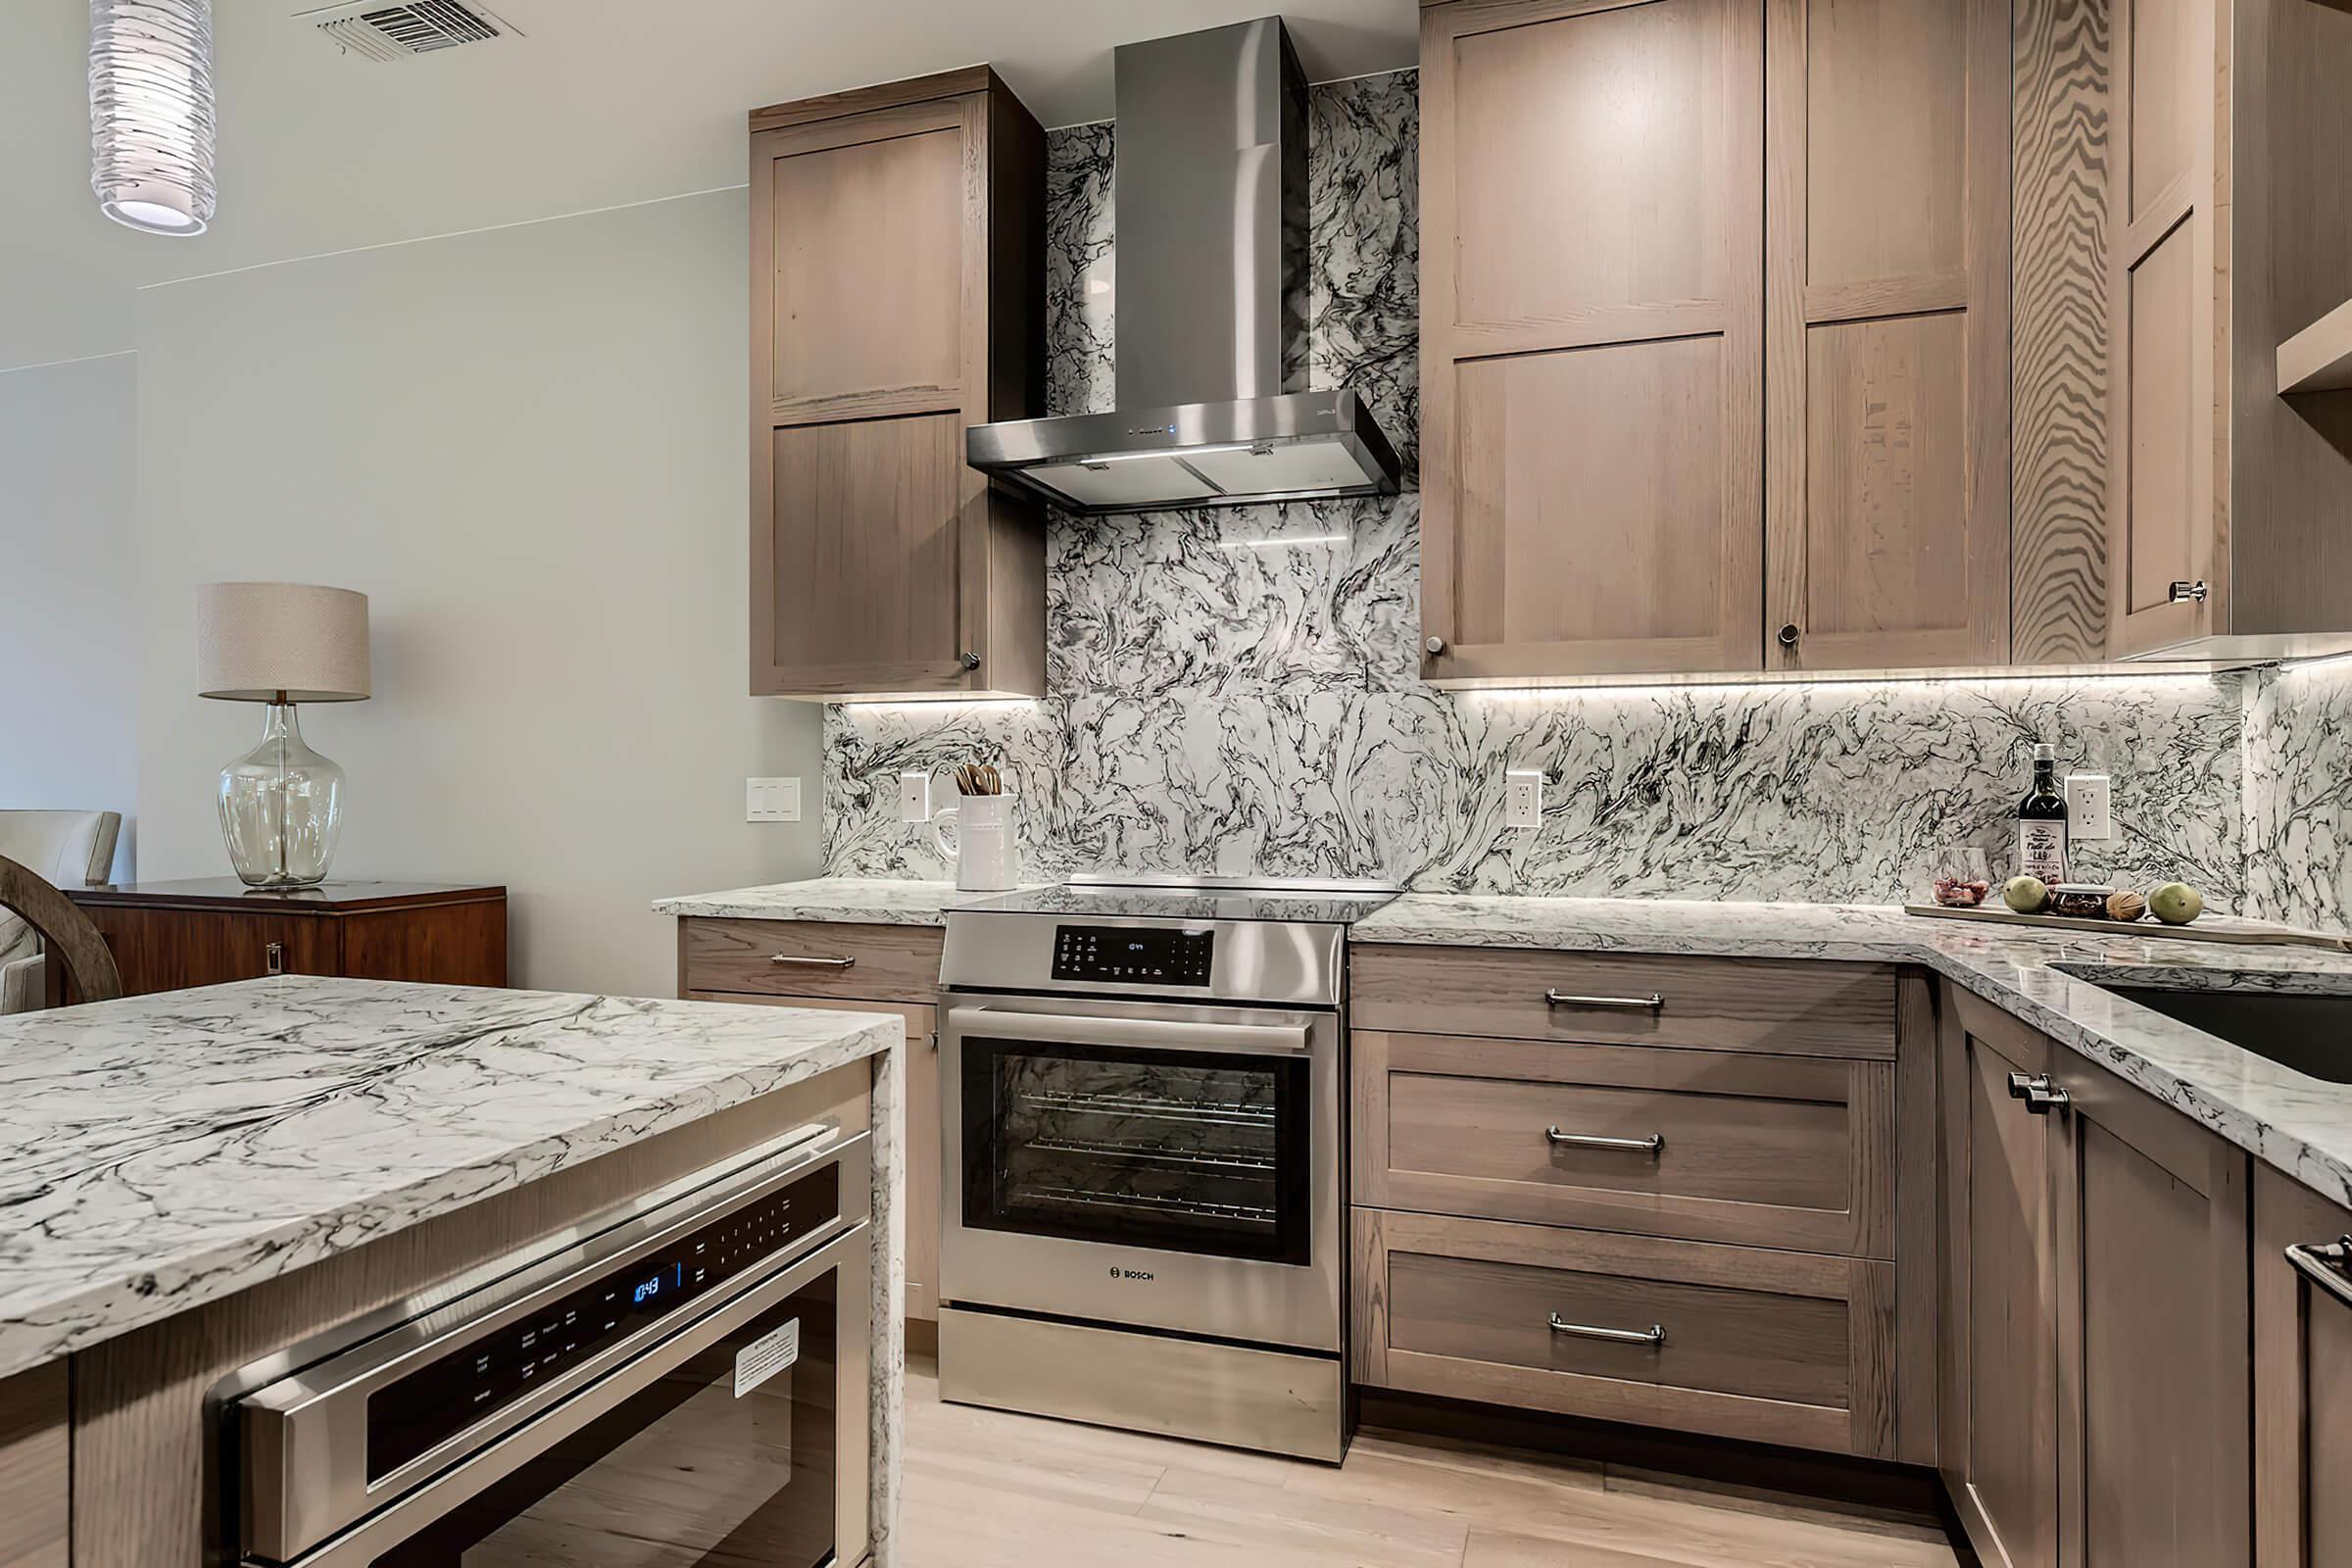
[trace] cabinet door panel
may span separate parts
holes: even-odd
[[[2215,46],[2220,21],[2214,7],[2191,0],[2113,0],[2115,104],[2108,225],[2110,320],[2108,379],[2110,451],[2107,478],[2108,657],[2130,657],[2208,634],[2226,622],[2229,585],[2218,546],[2228,515],[2215,475],[2223,411],[2217,407],[2216,372],[2228,349],[2226,320],[2216,332]],[[2205,598],[2172,601],[2172,583],[2205,583]]]
[[[2057,1559],[2055,1333],[2047,1123],[2007,1093],[2009,1072],[2038,1073],[2048,1066],[2049,1047],[2041,1037],[1983,1003],[1945,988],[1940,1056],[1944,1108],[1946,1294],[1940,1373],[1940,1467],[1969,1536],[1988,1562],[2012,1568],[2054,1568]]]
[[[1768,311],[1767,557],[1774,668],[1839,669],[1999,663],[2009,645],[2007,395],[2009,71],[2007,8],[1986,0],[1772,0],[1768,51]]]
[[[778,667],[814,667],[848,662],[851,649],[876,664],[952,665],[958,649],[957,600],[964,463],[962,420],[951,414],[775,429],[772,436],[774,485],[771,563],[772,645],[763,651]]]
[[[2352,1232],[2352,1213],[2281,1173],[2258,1164],[2253,1172],[2253,1285],[2255,1537],[2258,1568],[2352,1568],[2352,1490],[2343,1483],[2352,1473],[2352,1307],[2307,1278],[2284,1255],[2290,1246],[2325,1246]]]
[[[2246,1156],[2139,1090],[2086,1062],[2065,1061],[2054,1072],[2073,1103],[2056,1124],[2060,1151],[2052,1185],[2058,1266],[2058,1384],[2073,1396],[2060,1401],[2059,1475],[2061,1557],[2089,1568],[2174,1561],[2225,1568],[2251,1560]]]
[[[1425,424],[1422,536],[1424,628],[1442,643],[1423,670],[1433,680],[1754,668],[1761,659],[1761,222],[1762,42],[1759,13],[1737,0],[1655,0],[1639,5],[1542,0],[1508,8],[1439,6],[1423,12],[1423,355]]]
[[[871,142],[814,148],[770,162],[773,270],[772,400],[779,405],[817,405],[880,394],[929,392],[932,402],[959,403],[963,354],[960,291],[964,215],[964,140],[955,125]]]
[[[1690,642],[1701,659],[1717,644],[1721,534],[1739,520],[1727,514],[1723,464],[1723,345],[1720,338],[1702,337],[1474,362],[1460,370],[1461,512],[1457,637],[1462,643],[1512,645],[1584,642],[1638,645],[1647,641]]]

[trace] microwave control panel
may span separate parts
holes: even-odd
[[[459,1348],[449,1351],[369,1395],[367,1415],[367,1475],[371,1484],[564,1371],[670,1312],[676,1305],[759,1265],[839,1213],[839,1165],[831,1162],[799,1181],[716,1219]]]
[[[1215,932],[1211,930],[1060,924],[1055,929],[1052,977],[1061,981],[1106,981],[1127,984],[1159,984],[1207,988],[1211,981]]]

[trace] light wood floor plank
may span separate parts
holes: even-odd
[[[1340,1468],[941,1402],[928,1363],[910,1366],[902,1560],[913,1568],[1955,1568],[1956,1557],[1936,1533],[1746,1489],[1712,1490],[1650,1473],[1616,1475],[1594,1465],[1500,1447],[1382,1431],[1362,1432]]]

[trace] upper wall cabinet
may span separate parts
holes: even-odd
[[[2009,639],[2007,416],[2009,22],[2001,0],[1454,0],[1423,10],[1424,674],[1463,682],[1615,674],[1945,666],[2004,661]]]
[[[1770,667],[1788,670],[1986,665],[2009,658],[2008,240],[2010,174],[2010,34],[2008,5],[1981,0],[1771,0],[1768,6],[1766,544]]]
[[[751,693],[808,698],[1040,695],[1044,680],[1043,519],[1031,504],[999,492],[962,461],[968,424],[1043,413],[1044,141],[1036,121],[987,67],[755,111],[751,117],[752,310]]]
[[[1422,583],[1426,676],[1437,681],[1753,668],[1761,662],[1763,426],[1763,16],[1752,0],[1456,0],[1422,12]]]
[[[2352,207],[2343,184],[2352,141],[2352,10],[2309,0],[2112,0],[2110,84],[2114,152],[2107,165],[2106,616],[2113,657],[2273,657],[2352,647],[2352,390],[2329,390],[2303,369],[2326,359],[2330,312],[2339,335],[2352,325]]]

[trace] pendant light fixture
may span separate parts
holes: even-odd
[[[92,185],[104,213],[114,220],[150,232],[190,237],[204,232],[215,211],[211,0],[90,0],[89,90],[92,131]]]

